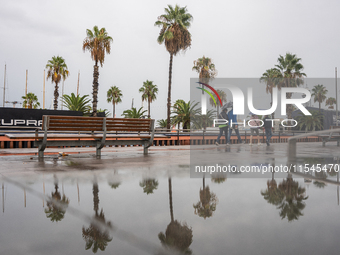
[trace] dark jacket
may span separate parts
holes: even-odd
[[[272,123],[271,118],[268,118],[267,116],[263,119],[264,123],[264,128],[267,129],[271,129],[272,127]]]

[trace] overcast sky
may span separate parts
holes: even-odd
[[[189,30],[192,35],[192,47],[184,54],[174,57],[173,68],[172,102],[178,99],[190,100],[190,78],[197,77],[197,73],[192,71],[193,61],[204,55],[213,59],[218,71],[218,78],[243,77],[259,78],[265,70],[274,67],[279,56],[289,52],[296,54],[300,58],[308,77],[334,77],[334,67],[340,66],[339,1],[309,1],[287,0],[283,1],[265,0],[210,1],[134,0],[119,1],[89,0],[57,1],[35,0],[0,0],[0,65],[0,106],[2,106],[4,73],[5,62],[7,64],[6,101],[20,101],[25,92],[25,76],[28,69],[28,92],[36,93],[42,106],[43,92],[43,72],[48,60],[57,55],[64,57],[71,75],[65,81],[65,94],[76,93],[78,71],[80,71],[80,95],[88,94],[92,99],[93,64],[89,52],[82,52],[82,43],[86,35],[86,29],[92,29],[96,24],[99,28],[104,27],[113,39],[111,54],[106,56],[104,65],[99,70],[99,108],[112,110],[112,105],[106,102],[106,91],[115,84],[123,91],[123,102],[116,107],[117,118],[125,110],[131,107],[132,97],[136,106],[141,106],[141,95],[138,90],[146,79],[153,81],[159,88],[158,98],[151,106],[151,116],[157,119],[166,118],[166,106],[169,60],[169,54],[163,45],[159,45],[156,40],[160,29],[154,26],[157,17],[163,13],[167,4],[185,6],[194,19]],[[54,85],[46,81],[46,108],[52,108]],[[329,96],[335,96],[334,87],[328,87]]]

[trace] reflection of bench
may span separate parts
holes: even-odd
[[[337,146],[340,146],[340,131],[338,130],[338,131],[334,132],[336,131],[330,131],[330,134],[324,135],[319,135],[319,136],[322,140],[322,145],[325,146],[326,142],[333,141],[337,141]],[[334,134],[335,133],[337,134]]]
[[[34,145],[38,147],[38,153],[39,157],[43,157],[46,146],[92,146],[96,147],[96,156],[100,157],[102,148],[106,145],[143,145],[145,156],[148,152],[148,147],[152,146],[154,135],[154,120],[148,119],[111,118],[101,117],[58,116],[47,115],[49,116],[43,116],[42,133],[37,132],[33,135],[18,134],[14,135],[8,134],[7,136],[12,139],[35,139]]]

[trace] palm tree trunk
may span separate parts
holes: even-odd
[[[98,100],[97,101],[98,92],[99,83],[98,85],[99,72],[98,69],[97,60],[94,66],[93,79],[93,114],[92,114],[95,118],[97,115],[97,106]]]
[[[148,97],[148,118],[149,120],[151,115],[150,112],[150,100]]]
[[[57,110],[58,104],[58,99],[59,95],[58,90],[58,84],[57,81],[55,85],[54,96],[54,105],[53,103],[54,107],[54,110]]]
[[[167,109],[167,129],[170,130],[170,123],[171,107],[171,86],[172,70],[173,55],[174,54],[170,53],[170,57],[169,70],[169,77],[168,88],[168,92]]]
[[[113,112],[112,115],[113,113],[113,118],[115,118],[115,102],[113,100]]]
[[[93,183],[93,196],[94,210],[96,215],[98,215],[99,202],[99,198],[98,194],[99,192],[99,188],[97,183]]]
[[[172,199],[172,182],[170,177],[168,178],[169,192],[169,200],[170,210],[171,222],[174,222],[173,206]]]

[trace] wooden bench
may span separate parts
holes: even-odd
[[[326,143],[326,142],[333,141],[337,141],[337,145],[339,148],[340,144],[340,130],[338,129],[331,129],[330,132],[330,134],[324,135],[319,135],[319,138],[323,139],[322,140],[322,144],[324,148]]]
[[[44,151],[47,146],[92,146],[96,147],[96,156],[100,157],[102,148],[107,145],[140,145],[144,146],[144,155],[148,154],[148,148],[153,144],[154,134],[154,120],[150,119],[111,118],[101,117],[58,116],[45,115],[43,117],[42,129],[43,133],[42,133],[37,130],[35,134],[18,134],[14,135],[8,134],[6,136],[12,139],[35,139],[34,145],[38,148],[38,154],[39,158],[44,157]]]

